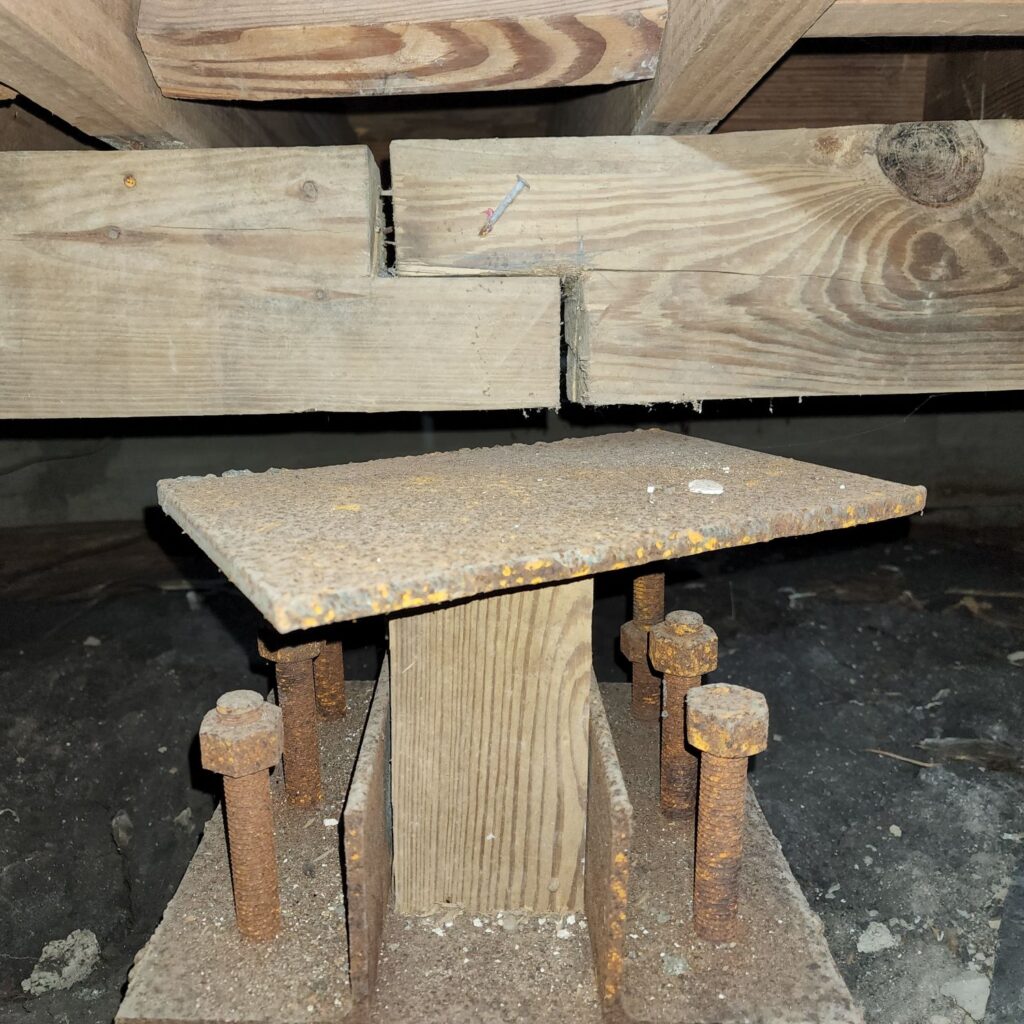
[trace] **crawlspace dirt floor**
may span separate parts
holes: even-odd
[[[720,678],[765,691],[772,711],[772,743],[753,770],[754,789],[812,907],[821,915],[839,967],[872,1024],[1022,1024],[1024,1011],[1024,535],[927,518],[685,560],[670,578],[669,603],[700,611],[722,636]],[[116,1010],[133,955],[154,929],[214,808],[215,781],[198,768],[196,729],[221,691],[247,685],[266,691],[270,675],[252,650],[256,615],[231,586],[158,515],[144,528],[135,524],[0,531],[0,1022],[110,1022]],[[613,641],[626,610],[627,578],[612,575],[598,581],[594,658],[601,679],[625,678]],[[383,639],[382,622],[372,620],[349,631],[348,672],[357,679],[375,676]],[[686,966],[668,958],[668,983],[686,985]],[[45,945],[71,939],[41,963]]]

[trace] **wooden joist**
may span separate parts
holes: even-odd
[[[6,202],[0,240],[0,417],[130,416],[282,412],[315,409],[342,411],[509,408],[558,404],[559,296],[557,282],[410,281],[374,276],[380,262],[377,171],[364,147],[285,150],[230,150],[128,153],[7,154],[0,157]]]
[[[623,86],[570,101],[565,106],[560,121],[561,135],[696,134],[706,133],[725,117],[830,5],[833,0],[691,0],[673,5],[668,19],[653,81]]]
[[[373,0],[274,0],[259,5],[240,0],[142,0],[138,36],[164,94],[187,98],[259,100],[317,96],[372,95],[593,84],[649,78],[654,72],[667,7],[665,0],[527,0],[510,6],[505,0],[427,0],[399,0],[383,6]]]
[[[395,144],[393,162],[399,267],[403,273],[558,274],[574,282],[566,309],[570,399],[588,404],[639,403],[766,395],[1018,389],[1024,382],[1024,347],[1019,340],[1024,304],[1024,245],[1018,196],[1024,175],[1024,124],[1009,121],[747,133],[680,139],[636,138]],[[479,235],[479,210],[502,195],[518,173],[531,185],[485,237]]]
[[[983,36],[1024,34],[1024,0],[836,0],[808,30],[806,36],[813,37],[932,36]]]
[[[270,110],[265,111],[183,103],[165,98],[156,84],[134,33],[139,0],[0,0],[0,80],[74,127],[117,148],[141,148],[329,144],[339,121],[337,115]]]

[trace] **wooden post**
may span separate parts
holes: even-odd
[[[484,597],[395,619],[390,624],[392,679],[392,786],[396,909],[403,914],[428,912],[445,903],[480,912],[519,908],[548,913],[582,909],[591,648],[592,581],[586,580]]]

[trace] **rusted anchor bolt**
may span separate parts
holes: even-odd
[[[738,937],[739,879],[745,818],[746,782],[748,758],[766,749],[768,733],[768,708],[763,694],[741,687],[725,684],[711,684],[691,690],[687,698],[687,734],[690,744],[700,751],[700,801],[698,813],[693,903],[695,932],[700,938],[720,942],[731,941]]]
[[[286,795],[290,803],[302,806],[313,806],[322,800],[319,742],[313,663],[323,650],[323,640],[297,643],[266,626],[259,634],[258,647],[261,656],[275,665],[278,700],[283,716],[284,738],[284,774]]]
[[[660,811],[669,818],[686,818],[693,816],[696,806],[698,765],[696,757],[687,749],[685,719],[686,697],[689,690],[700,685],[702,676],[717,667],[718,637],[696,612],[674,610],[662,622],[652,627],[649,634],[649,658],[654,669],[663,674],[663,703],[661,723]]]
[[[317,706],[322,718],[335,719],[342,717],[346,710],[346,697],[345,674],[342,641],[333,639],[324,641],[323,649],[314,662],[315,693]]]
[[[647,635],[650,628],[664,618],[664,601],[665,579],[662,573],[638,576],[633,583],[633,618],[623,625],[620,631],[620,649],[632,666],[631,712],[633,717],[640,720],[656,720],[661,712],[660,682],[652,672],[648,660],[647,650],[648,646]]]
[[[243,936],[258,941],[270,939],[280,931],[281,917],[274,831],[268,771],[280,760],[283,738],[281,709],[268,703],[255,691],[237,690],[225,693],[204,717],[199,731],[202,766],[223,776],[229,855],[237,927]]]

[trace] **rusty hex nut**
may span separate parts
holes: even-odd
[[[319,639],[302,642],[298,642],[302,634],[296,636],[280,634],[268,624],[264,624],[258,634],[257,641],[258,651],[261,657],[270,662],[283,663],[314,659],[322,653],[325,641]]]
[[[632,663],[646,662],[647,658],[648,638],[648,627],[640,626],[631,619],[623,624],[620,631],[620,649],[625,658]]]
[[[680,677],[699,677],[717,668],[718,639],[717,634],[705,624],[700,616],[692,612],[676,611],[670,613],[663,622],[651,627],[649,635],[649,651],[651,664],[655,670],[664,674]]]
[[[686,719],[687,739],[690,745],[701,751],[724,758],[745,758],[766,750],[768,737],[768,706],[763,694],[743,687],[721,683],[692,688],[687,695]]]
[[[277,706],[266,702],[256,691],[232,691],[220,698],[217,707],[205,714],[199,731],[201,760],[204,768],[225,776],[237,778],[274,767],[280,758],[283,744],[283,728],[281,711]]]

